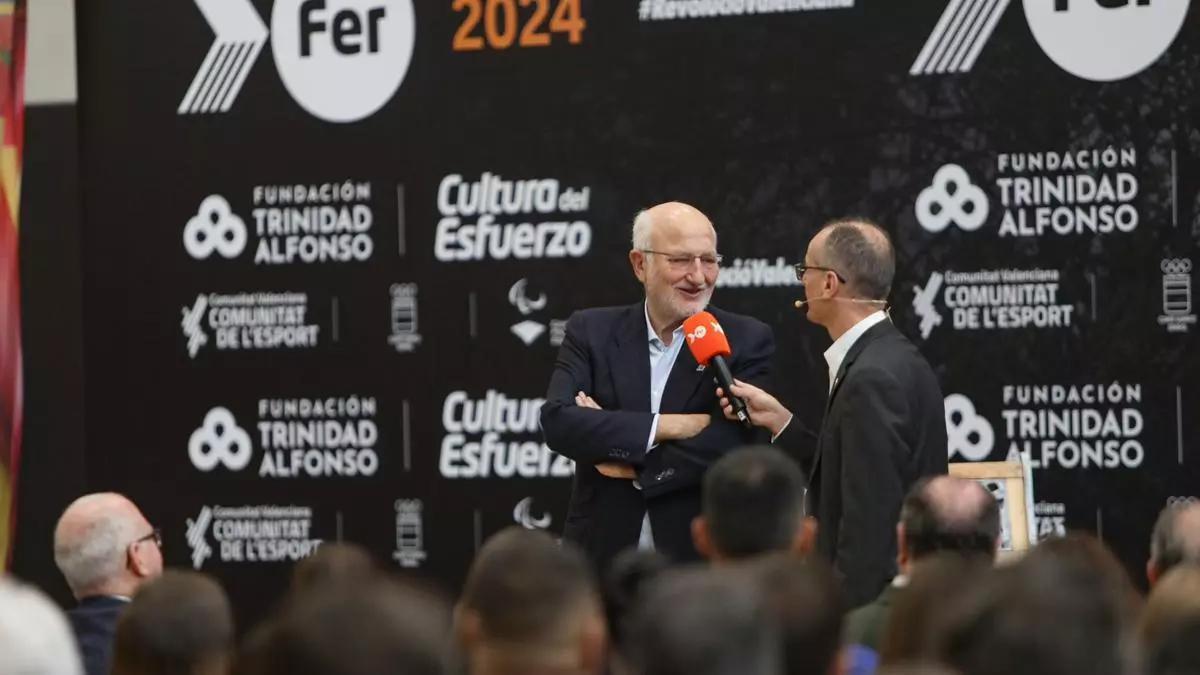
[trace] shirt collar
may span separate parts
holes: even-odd
[[[648,338],[649,343],[652,345],[666,347],[666,345],[657,334],[651,322],[648,312],[648,303],[644,303],[644,312],[646,323]],[[683,331],[682,324],[672,332],[672,347],[680,339],[682,339]]]
[[[835,376],[848,353],[857,340],[872,327],[887,318],[886,313],[880,310],[873,313],[858,322],[841,336],[823,353],[831,373],[831,379]]]

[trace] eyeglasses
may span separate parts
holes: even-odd
[[[694,260],[699,260],[703,268],[708,269],[714,269],[720,265],[724,257],[719,254],[705,254],[693,255],[661,252],[647,249],[640,249],[643,253],[659,255],[664,257],[671,268],[677,270],[682,270],[689,269],[692,265]]]
[[[162,534],[160,528],[154,527],[150,533],[134,540],[131,544],[137,544],[149,540],[153,540],[156,545],[161,549],[163,545]]]
[[[840,283],[848,283],[842,275],[832,268],[814,265],[806,265],[802,263],[793,265],[797,279],[803,284],[803,278],[805,273],[809,270],[814,270],[832,272]]]

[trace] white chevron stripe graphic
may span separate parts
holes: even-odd
[[[947,6],[909,71],[911,75],[936,74],[951,72],[969,72],[982,49],[989,39],[1005,9],[1011,0],[951,0]]]
[[[193,0],[214,32],[215,39],[178,108],[178,114],[212,113],[229,111],[268,37],[268,30],[248,0]]]

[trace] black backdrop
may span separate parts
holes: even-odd
[[[507,524],[561,528],[569,485],[565,464],[542,449],[532,416],[552,367],[560,324],[578,307],[632,302],[640,292],[625,262],[632,216],[639,208],[673,198],[693,203],[713,217],[727,262],[715,303],[768,320],[777,333],[779,393],[814,427],[824,400],[826,335],[789,306],[799,291],[787,270],[823,220],[851,213],[875,218],[892,232],[899,256],[891,317],[921,348],[940,376],[951,410],[952,461],[1006,458],[1012,447],[1032,449],[1039,530],[1044,536],[1075,528],[1097,531],[1137,574],[1154,516],[1167,501],[1196,495],[1195,351],[1191,264],[1200,217],[1197,71],[1200,18],[1186,0],[1103,9],[1095,2],[675,1],[329,0],[321,7],[293,0],[78,5],[86,486],[127,492],[167,534],[167,563],[212,571],[228,586],[243,617],[254,617],[277,596],[293,561],[321,541],[348,540],[454,589],[480,541]],[[492,248],[463,246],[481,215],[452,213],[455,176],[543,197],[493,214]],[[270,230],[270,218],[331,218],[333,233]],[[1010,227],[1040,217],[1052,222],[1039,233]],[[276,261],[291,245],[318,258]],[[307,16],[310,55],[299,56]]]

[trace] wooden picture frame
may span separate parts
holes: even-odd
[[[949,475],[978,481],[995,496],[1000,503],[1001,539],[997,559],[1001,564],[1018,558],[1036,544],[1036,530],[1033,520],[1033,492],[1031,470],[1022,462],[1006,461],[1002,462],[949,463]]]

